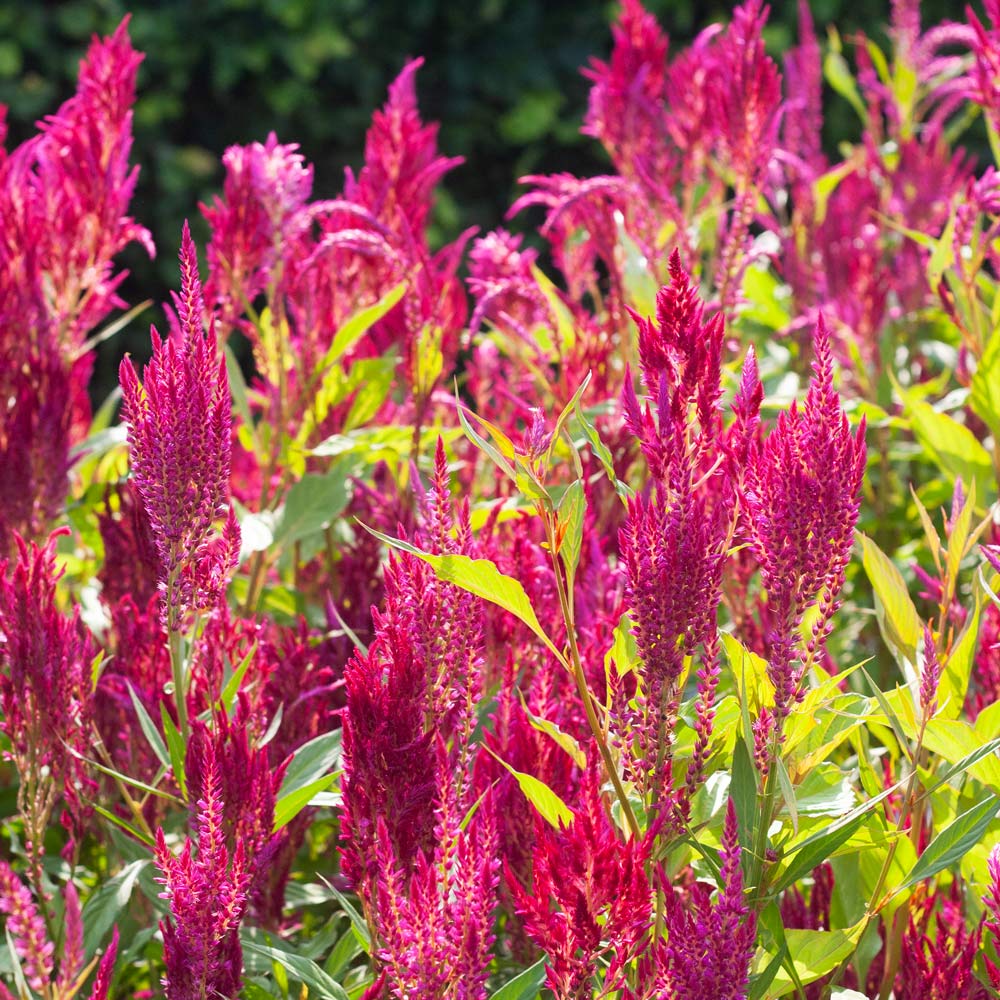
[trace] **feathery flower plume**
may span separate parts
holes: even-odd
[[[13,532],[40,541],[65,502],[71,447],[89,427],[90,405],[86,389],[93,359],[85,338],[112,308],[124,305],[115,291],[127,272],[113,273],[112,258],[130,242],[139,241],[153,254],[150,236],[126,214],[139,169],[128,166],[136,71],[142,56],[129,43],[126,17],[112,37],[93,41],[81,66],[76,94],[39,126],[39,134],[0,158],[0,409],[0,539],[0,557],[13,551]]]
[[[864,421],[853,435],[833,384],[833,366],[829,335],[821,318],[814,333],[814,374],[802,408],[793,403],[762,443],[756,442],[751,449],[743,490],[745,529],[758,562],[774,623],[768,633],[769,675],[775,687],[775,725],[779,730],[800,695],[803,672],[820,651],[830,630],[851,551],[865,464]],[[802,651],[798,632],[806,610],[816,604],[820,612]]]
[[[700,883],[693,885],[686,906],[675,892],[669,898],[667,912],[667,941],[660,944],[662,968],[661,981],[668,986],[668,995],[676,1000],[701,1000],[707,996],[718,1000],[744,1000],[756,941],[756,916],[744,905],[737,820],[733,802],[729,799],[720,853],[721,877],[717,897],[713,902],[709,888]]]
[[[56,534],[42,548],[16,538],[18,557],[13,567],[0,562],[0,728],[10,740],[11,754],[21,778],[18,791],[18,805],[26,824],[27,847],[35,865],[40,861],[45,829],[61,789],[71,817],[80,819],[82,807],[80,798],[89,779],[78,755],[85,753],[89,745],[89,726],[93,709],[89,671],[95,652],[79,620],[79,608],[70,618],[61,614],[56,603],[56,586],[61,574],[56,567]]]
[[[598,970],[610,962],[606,980],[608,987],[632,961],[652,922],[652,898],[645,870],[654,838],[649,834],[641,840],[621,841],[600,794],[597,767],[591,766],[585,778],[581,801],[569,826],[558,832],[538,821],[531,886],[523,886],[509,869],[505,877],[528,934],[546,954],[546,984],[560,1000],[590,1000]]]
[[[234,1000],[241,989],[242,953],[238,931],[245,910],[255,861],[248,857],[241,841],[231,853],[227,846],[225,803],[222,792],[222,778],[213,739],[201,740],[201,797],[197,803],[197,853],[188,837],[179,857],[169,851],[162,829],[157,830],[156,863],[162,873],[163,897],[169,901],[171,918],[159,922],[164,943],[165,987],[167,1000],[201,1000],[209,996],[225,1000]]]
[[[144,506],[154,536],[159,562],[164,624],[169,633],[185,629],[192,613],[210,609],[221,597],[237,559],[240,541],[239,529],[228,498],[231,438],[230,397],[224,359],[220,356],[213,323],[204,330],[204,308],[195,247],[185,223],[180,254],[182,287],[175,300],[179,327],[165,342],[152,330],[153,354],[141,385],[130,359],[124,358],[120,370],[124,415],[128,423],[134,486]],[[214,525],[221,518],[226,520],[220,533]]]
[[[716,614],[721,597],[723,564],[733,529],[738,463],[719,460],[726,446],[719,409],[723,328],[721,313],[705,321],[703,305],[675,250],[670,262],[671,282],[658,295],[656,320],[637,318],[643,381],[657,403],[656,416],[648,404],[642,408],[627,378],[624,399],[626,426],[638,439],[653,477],[652,496],[631,498],[621,537],[622,557],[627,573],[626,598],[634,624],[633,632],[642,662],[643,718],[634,720],[639,751],[637,780],[655,804],[670,785],[671,750],[685,660],[701,649],[696,747],[689,772],[689,792],[694,792],[706,757],[714,715],[714,694],[719,672]],[[756,393],[737,399],[744,422],[750,421]]]
[[[54,946],[48,937],[45,923],[29,890],[5,861],[0,860],[0,913],[4,914],[8,931],[29,986],[38,991],[49,985],[52,978],[54,966],[53,960]]]

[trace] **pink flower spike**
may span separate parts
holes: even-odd
[[[152,331],[153,353],[141,386],[131,361],[126,357],[120,368],[124,414],[127,421],[135,489],[144,505],[155,539],[160,566],[160,587],[165,592],[164,623],[170,632],[182,627],[191,613],[211,608],[219,601],[238,558],[240,532],[229,503],[231,408],[225,360],[220,356],[213,323],[204,329],[204,308],[195,247],[185,223],[180,254],[182,287],[176,302],[179,327],[165,343]],[[224,518],[221,531],[214,525]]]

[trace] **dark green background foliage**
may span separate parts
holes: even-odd
[[[123,291],[128,301],[162,300],[175,281],[181,220],[189,216],[199,244],[208,235],[196,205],[221,189],[221,154],[229,144],[263,140],[272,129],[283,142],[297,142],[316,169],[315,194],[326,198],[340,191],[344,164],[358,165],[371,112],[384,101],[387,86],[408,56],[424,55],[426,63],[417,80],[424,118],[441,121],[441,151],[466,157],[466,165],[446,179],[431,240],[439,243],[472,224],[484,230],[500,224],[524,173],[569,170],[579,175],[600,172],[606,165],[598,144],[579,134],[588,87],[579,71],[592,55],[607,56],[617,4],[569,0],[471,0],[460,3],[437,0],[180,0],[132,5],[116,0],[72,0],[60,4],[6,0],[0,3],[0,101],[9,105],[10,145],[30,135],[36,118],[50,112],[72,92],[77,66],[91,34],[110,32],[131,6],[133,44],[147,55],[140,72],[133,159],[143,167],[132,213],[153,232],[160,254],[153,265],[133,246],[124,260],[134,275]],[[669,0],[648,0],[677,48],[709,21],[727,17],[732,4]],[[820,34],[833,22],[845,37],[859,29],[878,34],[888,15],[888,0],[862,6],[843,0],[816,0],[812,7]],[[795,3],[781,1],[772,12],[769,43],[776,54],[795,40]],[[849,110],[838,106],[827,122],[829,145],[857,130]],[[957,8],[946,0],[924,5],[925,22],[932,24]]]

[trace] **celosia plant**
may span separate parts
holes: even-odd
[[[886,52],[866,37],[845,41],[800,3],[797,42],[781,61],[766,48],[768,8],[750,0],[679,47],[638,0],[625,0],[611,33],[612,52],[584,69],[592,90],[582,131],[608,153],[606,174],[530,176],[505,228],[436,248],[432,229],[437,189],[460,163],[418,111],[418,59],[403,66],[338,197],[315,201],[321,180],[295,144],[250,134],[223,154],[223,190],[203,211],[210,233],[204,290],[191,233],[182,231],[180,288],[142,376],[124,360],[120,423],[106,405],[91,419],[87,386],[96,326],[120,303],[116,253],[131,239],[152,246],[128,205],[137,168],[127,162],[137,64],[125,25],[89,50],[76,95],[0,165],[0,738],[6,793],[0,793],[0,999],[322,997],[374,1000],[748,1000],[989,996],[1000,990],[1000,529],[1000,351],[997,163],[978,162],[961,135],[978,115],[997,151],[1000,7],[927,28],[914,0],[893,2]],[[832,99],[857,113],[855,143],[828,149],[820,133]],[[527,230],[538,207],[546,254]]]

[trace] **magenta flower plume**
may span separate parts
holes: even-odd
[[[185,223],[181,251],[181,293],[176,298],[178,328],[165,342],[152,330],[153,354],[141,386],[130,359],[124,359],[120,368],[124,413],[129,425],[129,439],[135,488],[146,510],[156,544],[160,566],[160,586],[164,594],[164,623],[170,632],[179,629],[191,613],[211,608],[218,602],[235,567],[240,545],[239,529],[229,499],[231,420],[229,389],[224,359],[220,356],[213,324],[204,332],[204,309],[195,248]],[[217,520],[226,518],[221,532],[214,529]]]
[[[768,634],[770,675],[776,689],[775,720],[779,727],[799,696],[802,674],[828,636],[851,552],[865,464],[864,421],[853,435],[833,384],[833,366],[828,331],[820,319],[814,335],[815,354],[814,373],[803,407],[792,404],[763,443],[752,448],[744,489],[746,531],[758,562],[774,623]],[[806,609],[818,604],[820,613],[803,653],[798,652],[798,631]]]
[[[990,852],[987,863],[990,880],[989,886],[983,900],[986,910],[985,928],[992,940],[995,954],[1000,954],[1000,845],[996,845]],[[995,988],[1000,989],[1000,966],[987,957],[986,962],[991,984]]]
[[[246,907],[254,860],[247,857],[243,844],[239,842],[231,853],[227,847],[225,804],[222,791],[222,778],[212,739],[201,742],[201,797],[197,803],[197,852],[189,837],[179,857],[173,855],[167,846],[162,829],[157,831],[156,862],[162,874],[163,897],[169,901],[171,917],[159,923],[164,942],[165,986],[167,1000],[202,1000],[206,997],[234,1000],[241,988],[242,954],[238,931]]]
[[[513,871],[507,870],[507,883],[528,934],[547,956],[547,985],[560,1000],[591,1000],[593,984],[600,966],[610,962],[607,984],[615,980],[618,971],[628,966],[652,922],[651,893],[645,871],[654,835],[639,840],[622,841],[601,800],[596,772],[592,767],[585,780],[581,802],[570,825],[559,832],[538,823],[531,886],[523,887]]]
[[[79,812],[79,788],[87,779],[79,756],[89,747],[89,726],[93,708],[89,672],[94,650],[81,625],[78,609],[71,618],[61,614],[56,604],[56,585],[61,574],[55,567],[55,534],[42,548],[16,539],[18,558],[10,573],[6,562],[0,564],[0,727],[10,740],[12,756],[22,777],[21,790],[35,786],[37,793],[31,802],[20,802],[34,818],[37,828],[29,831],[30,838],[42,834],[61,783],[71,812]],[[28,847],[41,850],[41,841]]]
[[[933,633],[929,625],[924,628],[923,655],[924,660],[921,670],[919,695],[922,718],[929,719],[936,709],[937,701],[937,694],[941,673],[941,665],[938,655]]]
[[[48,986],[52,980],[54,947],[48,937],[44,921],[30,892],[5,861],[0,860],[0,912],[6,917],[6,928],[25,973],[25,978],[32,989],[39,991]]]
[[[672,1000],[702,1000],[708,996],[716,1000],[745,1000],[751,963],[756,944],[756,917],[744,904],[737,821],[734,805],[729,799],[720,855],[721,875],[717,898],[713,901],[710,889],[702,883],[695,883],[685,904],[675,892],[669,898],[667,913],[667,940],[657,956],[661,964],[658,978]]]
[[[714,694],[719,673],[716,616],[721,597],[723,564],[732,533],[739,466],[746,448],[736,435],[731,446],[723,432],[720,410],[723,324],[720,314],[705,320],[701,301],[675,250],[670,262],[671,283],[658,294],[656,320],[637,318],[643,381],[657,403],[655,416],[649,404],[642,408],[627,378],[624,394],[626,426],[638,439],[653,476],[652,497],[633,497],[621,535],[622,558],[627,572],[626,597],[643,666],[644,720],[636,720],[640,786],[651,793],[655,802],[670,784],[672,730],[679,709],[680,683],[686,659],[702,648],[696,745],[688,789],[693,792],[706,757],[714,716]],[[745,438],[752,423],[757,397],[750,387],[738,397],[738,427]],[[728,463],[719,460],[727,450],[732,456]]]

